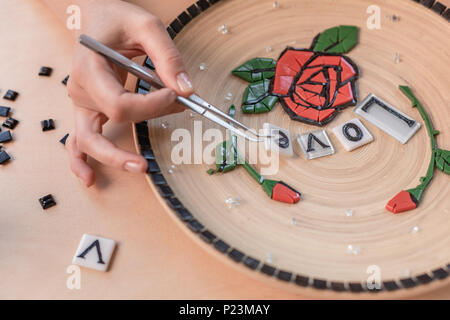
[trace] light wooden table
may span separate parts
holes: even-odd
[[[164,211],[142,176],[115,171],[91,161],[98,173],[98,185],[85,190],[69,170],[66,152],[58,140],[72,128],[71,104],[64,87],[60,82],[70,70],[73,39],[65,28],[38,0],[1,0],[0,21],[0,95],[10,88],[21,92],[18,100],[12,103],[2,100],[1,105],[10,105],[13,109],[13,116],[21,121],[14,131],[14,141],[5,146],[14,159],[8,165],[0,168],[0,298],[93,299],[299,299],[308,297],[297,292],[265,284],[221,262],[203,250],[184,233]],[[70,290],[66,287],[67,269],[83,233],[97,234],[117,240],[119,244],[110,271],[106,273],[81,269],[81,290]],[[150,9],[167,23],[192,2],[187,0],[156,1],[136,0],[136,2]],[[107,126],[106,134],[119,146],[128,150],[134,150],[130,125]],[[39,207],[38,198],[49,193],[54,195],[58,205],[46,212]],[[57,130],[41,133],[40,119],[55,118]],[[450,286],[420,297],[450,299]],[[43,64],[55,68],[51,78],[39,78],[36,73]]]

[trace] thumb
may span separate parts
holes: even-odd
[[[184,96],[188,96],[194,92],[194,88],[191,80],[186,70],[182,57],[161,21],[158,18],[154,17],[148,25],[146,32],[142,32],[140,43],[154,64],[158,73],[158,74],[165,85],[173,90],[179,95]]]

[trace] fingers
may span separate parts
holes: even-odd
[[[171,38],[169,36],[166,29],[160,20],[153,16],[147,23],[146,28],[148,32],[139,31],[138,40],[155,65],[159,75],[166,86],[176,91],[178,95],[188,96],[194,92],[193,84],[187,72],[183,62],[182,57]]]
[[[68,138],[66,142],[66,148],[69,155],[70,167],[72,171],[80,180],[87,188],[93,185],[95,181],[95,176],[94,172],[91,167],[90,168],[86,161],[87,159],[87,155],[82,153],[78,150],[76,140],[76,136],[71,134]]]
[[[104,120],[101,119],[101,115],[95,112],[82,108],[77,108],[75,115],[77,135],[77,146],[80,151],[87,154],[103,164],[130,172],[135,173],[142,173],[146,171],[147,167],[147,162],[142,156],[127,152],[118,148],[104,137],[100,133]]]
[[[105,59],[98,56],[92,56],[90,59],[90,68],[96,76],[94,77],[87,77],[85,80],[85,89],[94,102],[93,106],[114,122],[120,122],[141,121],[147,119],[158,117],[175,112],[183,111],[185,109],[179,105],[174,103],[176,98],[176,93],[172,90],[167,88],[155,91],[145,95],[127,92],[120,83],[117,75]],[[78,101],[82,101],[86,99],[81,96]],[[74,92],[75,98],[78,94]]]

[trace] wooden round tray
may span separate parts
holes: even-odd
[[[407,144],[403,145],[367,121],[362,120],[374,137],[375,142],[348,153],[331,132],[331,128],[347,120],[358,117],[351,107],[340,112],[336,119],[324,127],[337,151],[335,155],[308,161],[302,156],[281,160],[279,173],[273,178],[286,182],[302,193],[302,201],[294,206],[272,201],[242,168],[227,174],[210,176],[205,172],[213,166],[204,164],[180,165],[172,168],[171,151],[176,142],[171,141],[171,132],[178,127],[193,131],[194,120],[203,120],[203,130],[214,127],[213,123],[187,112],[135,124],[136,145],[140,152],[152,150],[156,159],[150,161],[149,179],[154,189],[160,191],[170,213],[206,242],[212,251],[221,253],[242,268],[253,270],[261,277],[281,280],[293,288],[327,289],[355,293],[367,292],[368,266],[378,266],[383,284],[379,291],[400,295],[417,290],[424,290],[448,283],[450,247],[450,190],[447,176],[438,171],[418,209],[397,215],[384,210],[386,202],[400,190],[416,186],[421,176],[425,174],[430,157],[429,139],[424,126]],[[196,6],[203,12],[188,23],[185,16],[176,21],[169,30],[182,53],[199,95],[226,111],[232,102],[238,107],[237,119],[253,128],[261,128],[265,121],[287,129],[294,135],[318,128],[291,120],[279,104],[269,113],[257,115],[244,115],[240,110],[242,94],[247,84],[231,75],[231,70],[253,57],[270,57],[276,59],[286,46],[308,49],[315,35],[328,28],[340,25],[357,25],[360,29],[360,40],[356,48],[347,54],[360,68],[359,102],[370,93],[374,93],[423,124],[419,114],[397,88],[401,84],[411,87],[428,112],[436,129],[442,132],[436,139],[440,147],[448,150],[450,110],[446,107],[450,101],[448,41],[450,30],[448,22],[436,13],[413,1],[378,1],[381,11],[381,30],[369,30],[366,25],[369,14],[365,11],[374,2],[369,0],[279,1],[279,8],[274,8],[273,1],[251,0],[227,0],[206,8],[205,0]],[[240,198],[240,204],[230,209],[225,201],[229,198]],[[227,24],[228,34],[222,34],[217,30],[221,24]],[[232,101],[225,100],[227,93],[233,93]],[[206,70],[200,71],[200,63],[206,63]],[[348,253],[349,244],[357,250]],[[397,52],[401,62],[394,60]]]

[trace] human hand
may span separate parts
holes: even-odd
[[[69,153],[71,170],[88,187],[95,183],[95,173],[86,161],[89,156],[106,165],[134,173],[145,172],[148,165],[142,156],[119,149],[102,135],[102,126],[109,121],[119,123],[140,121],[182,111],[184,107],[174,103],[177,95],[188,96],[193,93],[193,87],[185,68],[180,54],[160,20],[143,9],[120,0],[83,0],[82,32],[101,42],[129,58],[147,54],[155,64],[159,75],[167,88],[144,95],[127,92],[123,87],[127,74],[99,55],[81,46],[78,42],[75,49],[72,70],[68,85],[68,91],[74,105],[75,113],[75,131],[70,135],[65,145]]]

